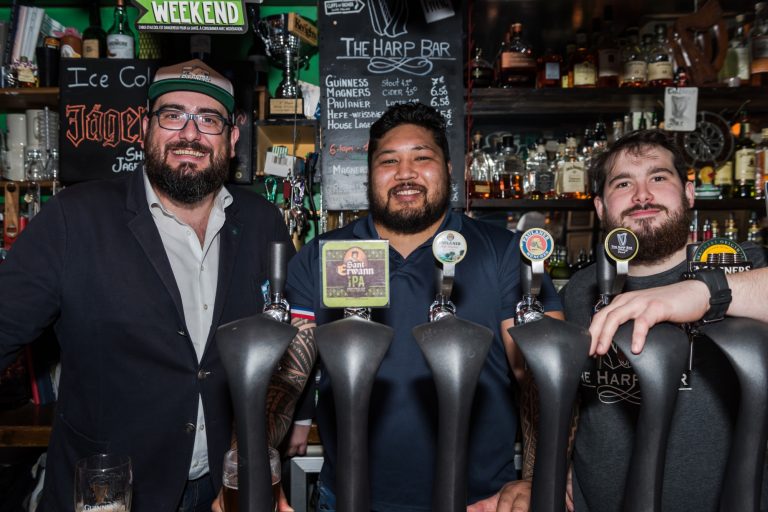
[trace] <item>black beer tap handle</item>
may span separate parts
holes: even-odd
[[[288,242],[281,242],[275,241],[270,244],[270,258],[269,277],[272,294],[282,297],[284,293],[287,271],[288,250],[289,246]]]
[[[604,305],[608,304],[612,295],[615,279],[616,281],[616,269],[601,244],[596,251],[597,279],[598,287],[598,291],[601,297],[604,298]]]

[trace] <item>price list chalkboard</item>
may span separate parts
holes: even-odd
[[[435,2],[408,2],[404,0],[326,0],[319,3],[319,18],[323,140],[322,149],[323,174],[322,185],[324,208],[331,210],[367,209],[367,147],[369,128],[388,107],[396,103],[421,102],[434,107],[446,117],[453,166],[452,205],[462,205],[464,194],[463,54],[462,47],[463,20],[460,11],[447,0]],[[430,4],[440,4],[441,17],[430,11]]]

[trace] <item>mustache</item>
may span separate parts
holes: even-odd
[[[427,195],[427,191],[426,187],[420,185],[405,183],[396,186],[390,189],[388,193],[388,197],[391,197],[400,192],[406,190],[411,190],[415,189]]]
[[[166,155],[169,151],[180,150],[190,150],[199,152],[204,153],[209,153],[212,151],[207,147],[200,143],[196,141],[178,141],[176,142],[168,143],[165,148]]]
[[[630,215],[635,212],[653,209],[665,212],[668,212],[668,208],[661,205],[649,203],[647,204],[634,206],[623,211],[621,214],[622,217]]]

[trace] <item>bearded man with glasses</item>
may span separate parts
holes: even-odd
[[[133,512],[209,511],[222,483],[222,460],[231,443],[233,417],[226,378],[213,337],[219,325],[263,311],[261,287],[267,277],[269,242],[290,240],[278,209],[258,195],[225,186],[239,133],[232,121],[235,104],[231,82],[200,60],[159,68],[149,89],[150,113],[143,119],[145,165],[127,176],[71,186],[51,199],[23,232],[0,267],[0,283],[4,295],[0,305],[0,369],[12,362],[19,349],[52,323],[61,347],[62,372],[53,430],[50,441],[41,511],[72,511],[75,461],[100,452],[131,456],[133,467]],[[283,421],[271,421],[270,425],[288,425],[290,416]],[[278,441],[285,432],[269,432]]]

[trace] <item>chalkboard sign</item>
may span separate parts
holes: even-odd
[[[115,177],[135,170],[143,160],[142,139],[142,117],[146,111],[147,93],[154,70],[152,62],[139,60],[105,59],[62,59],[60,70],[60,122],[59,139],[61,180],[66,183],[88,180]]]
[[[112,59],[63,59],[60,70],[60,124],[59,136],[61,180],[66,183],[114,177],[136,170],[143,161],[144,155],[141,145],[143,138],[141,118],[146,113],[148,89],[157,67],[167,64],[156,61]],[[248,62],[215,62],[214,67],[233,82],[236,101],[235,122],[239,126],[240,133],[230,171],[230,183],[251,184],[253,177],[253,140],[252,115],[254,75],[253,68]]]
[[[367,144],[370,125],[392,104],[417,101],[433,106],[443,114],[448,121],[453,177],[451,203],[461,207],[464,197],[464,100],[462,36],[463,30],[462,11],[448,0],[413,2],[402,0],[370,0],[336,1],[320,1],[319,18],[323,140],[322,151],[323,172],[322,181],[323,203],[328,210],[367,209]]]

